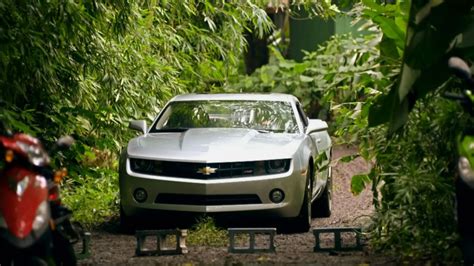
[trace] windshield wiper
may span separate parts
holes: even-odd
[[[190,129],[188,128],[183,127],[179,127],[177,128],[166,128],[156,129],[151,133],[155,133],[170,132],[184,132]]]
[[[256,130],[260,133],[283,133],[286,131],[279,129],[254,129]]]

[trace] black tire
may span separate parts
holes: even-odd
[[[329,168],[328,171],[328,180],[322,195],[320,195],[322,196],[313,202],[312,206],[312,212],[315,218],[316,217],[330,217],[332,212],[332,179],[331,168]]]
[[[73,246],[68,238],[64,236],[60,232],[56,231],[54,233],[53,231],[54,255],[55,264],[58,265],[77,265],[77,260]]]
[[[129,234],[133,234],[135,230],[136,225],[133,218],[126,215],[123,210],[121,206],[120,207],[120,231],[123,233]]]
[[[54,262],[53,260],[48,260],[47,258],[37,257],[38,256],[34,256],[32,257],[23,258],[16,260],[12,261],[11,264],[5,264],[8,265],[20,265],[39,266],[47,266],[55,263]]]
[[[49,265],[43,258],[37,257],[32,257],[28,263],[28,265],[37,266],[45,266]]]
[[[20,256],[22,257],[8,258],[2,258],[2,260],[0,260],[1,265],[19,265],[38,266],[46,266],[54,264],[54,260],[51,260],[49,264],[45,258],[34,256],[30,257]]]
[[[472,189],[460,178],[458,178],[455,183],[456,191],[457,216],[458,220],[458,227],[460,238],[460,247],[463,254],[464,265],[474,265],[474,214],[472,211],[472,203],[474,200],[474,189]]]
[[[312,218],[311,211],[312,211],[310,198],[312,193],[311,190],[311,183],[310,179],[311,171],[308,171],[305,187],[305,193],[301,208],[298,216],[290,219],[288,224],[285,229],[286,232],[295,233],[301,233],[308,232],[311,227],[311,216]]]

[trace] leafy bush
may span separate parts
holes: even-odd
[[[262,34],[270,29],[271,23],[264,10],[250,2],[197,0],[136,2],[132,1],[18,1],[8,0],[0,2],[0,65],[0,119],[13,130],[25,132],[43,138],[46,143],[52,143],[58,135],[72,134],[76,140],[76,146],[63,157],[55,158],[56,164],[70,167],[70,178],[65,184],[65,201],[73,210],[76,219],[90,225],[96,216],[98,222],[104,217],[112,213],[117,187],[116,163],[112,159],[104,161],[93,157],[109,152],[116,154],[134,134],[126,128],[130,119],[152,119],[167,100],[178,93],[193,91],[200,92],[215,91],[238,74],[239,60],[245,48],[244,29]]]
[[[459,117],[459,108],[444,100],[427,100],[417,106],[404,130],[387,139],[387,126],[369,127],[369,108],[375,104],[378,96],[387,92],[396,84],[399,72],[403,45],[407,3],[402,1],[398,6],[381,6],[372,1],[365,1],[368,6],[359,11],[361,15],[378,23],[378,31],[363,37],[335,36],[315,51],[307,54],[302,63],[284,59],[273,49],[274,57],[270,64],[262,67],[251,76],[242,78],[239,82],[228,87],[229,91],[285,92],[296,95],[305,104],[305,111],[312,117],[329,118],[333,136],[346,143],[351,143],[359,146],[359,155],[372,165],[371,172],[353,177],[352,188],[355,195],[371,183],[376,209],[372,225],[372,244],[376,250],[389,252],[403,260],[418,260],[427,259],[437,262],[454,263],[460,258],[456,245],[457,237],[453,206],[453,162],[456,152],[453,146],[454,134],[462,122],[452,117]],[[323,113],[329,105],[331,113],[327,116]],[[433,99],[439,98],[439,94],[432,94]]]
[[[240,81],[227,87],[227,91],[260,92],[277,92],[293,94],[301,100],[307,114],[311,117],[318,117],[327,118],[330,105],[345,102],[345,107],[353,109],[370,95],[378,92],[372,88],[387,85],[376,83],[383,78],[376,61],[379,55],[377,47],[380,35],[376,33],[361,37],[354,37],[350,35],[334,36],[330,40],[313,52],[308,52],[301,63],[285,59],[281,55],[276,49],[272,49],[273,53],[273,59],[271,63],[258,69],[253,75],[241,78]]]
[[[112,216],[116,216],[119,212],[118,204],[118,175],[117,171],[100,168],[82,168],[81,173],[74,177],[64,181],[62,193],[64,204],[69,207],[74,211],[73,215],[75,220],[80,222],[84,227],[89,228],[99,225],[109,220]]]
[[[455,140],[457,130],[463,123],[462,119],[454,119],[460,110],[456,105],[441,99],[439,95],[433,94],[432,99],[420,102],[412,113],[407,126],[404,130],[386,141],[379,143],[374,147],[376,155],[376,162],[372,171],[374,186],[380,185],[381,195],[377,202],[377,210],[374,216],[373,225],[372,243],[376,249],[388,251],[404,260],[420,260],[425,259],[437,262],[453,263],[459,260],[459,251],[456,246],[457,237],[454,204],[454,176],[456,155]]]
[[[212,217],[206,216],[201,216],[197,222],[189,232],[188,241],[189,245],[204,246],[225,246],[228,242],[227,231],[223,229],[218,228],[215,223]]]

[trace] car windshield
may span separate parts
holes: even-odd
[[[231,100],[227,101],[213,100],[209,101],[183,101],[173,102],[168,105],[157,122],[152,127],[150,132],[175,132],[184,131],[191,128],[247,128],[257,130],[261,132],[294,133],[298,133],[298,128],[290,102],[270,101],[245,101]]]

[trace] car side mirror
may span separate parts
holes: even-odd
[[[129,124],[129,128],[132,129],[139,131],[140,131],[144,134],[146,134],[147,130],[147,124],[145,120],[131,120]]]
[[[316,132],[325,131],[328,129],[328,125],[325,121],[318,119],[309,119],[308,122],[308,126],[306,130],[306,134],[310,134]]]

